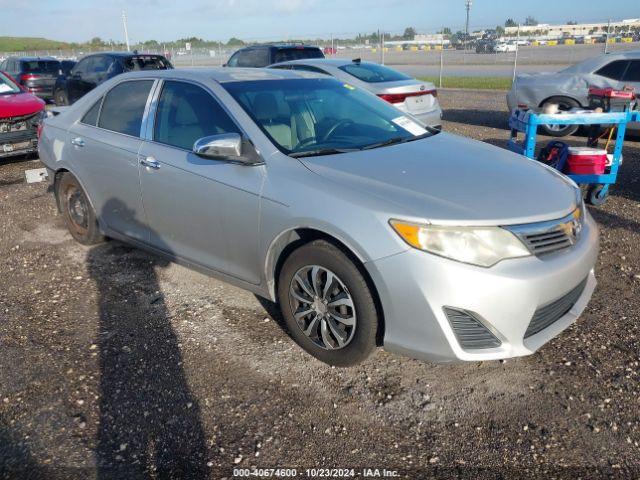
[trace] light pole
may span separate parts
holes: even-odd
[[[122,17],[124,32],[127,51],[130,51],[130,46],[128,33],[126,17],[126,13],[124,9],[122,12]]]
[[[472,0],[466,0],[465,4],[466,8],[466,14],[465,35],[465,51],[467,48],[467,46],[469,34],[469,26],[470,12],[473,2]]]

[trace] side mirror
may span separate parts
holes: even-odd
[[[243,156],[243,143],[242,136],[237,133],[229,133],[204,137],[195,142],[193,148],[193,153],[203,158],[221,160],[225,160],[246,163],[256,163],[248,157]]]

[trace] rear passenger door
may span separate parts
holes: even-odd
[[[157,101],[153,131],[147,133],[149,140],[144,144],[140,153],[147,165],[140,168],[143,201],[150,232],[150,242],[155,247],[199,265],[224,273],[254,284],[259,283],[260,273],[258,252],[259,210],[259,195],[263,184],[264,167],[242,165],[220,160],[204,159],[192,153],[193,143],[202,137],[227,133],[241,133],[241,130],[215,97],[201,85],[183,81],[165,81]]]
[[[147,242],[149,236],[143,211],[139,180],[138,153],[142,144],[141,135],[144,117],[150,92],[155,84],[154,80],[133,80],[120,83],[114,87],[90,107],[80,121],[69,129],[69,139],[74,172],[86,190],[98,216],[105,226],[117,233],[139,241]]]

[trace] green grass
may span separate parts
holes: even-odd
[[[40,50],[51,50],[68,49],[70,44],[63,42],[56,41],[43,38],[27,37],[0,37],[0,52],[14,52]]]
[[[510,90],[512,82],[511,78],[505,77],[478,77],[464,76],[462,77],[442,77],[442,88],[454,88],[477,89],[506,90]],[[433,83],[436,87],[440,87],[439,77],[431,76],[429,77],[421,77],[420,80]]]

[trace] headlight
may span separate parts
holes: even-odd
[[[452,227],[428,225],[410,223],[391,219],[390,224],[402,239],[412,247],[437,255],[461,262],[486,267],[490,267],[505,259],[531,256],[530,252],[522,242],[512,233],[499,227]]]

